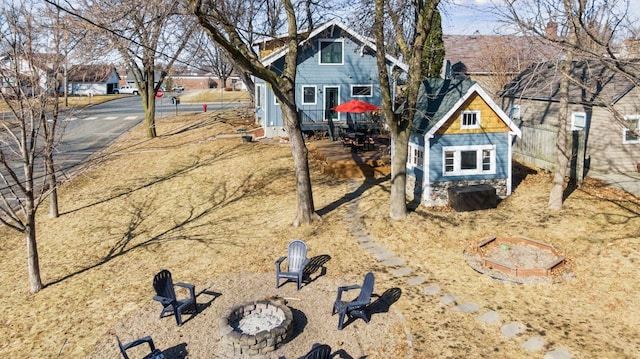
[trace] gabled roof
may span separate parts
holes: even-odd
[[[338,20],[334,19],[328,22],[327,22],[316,28],[309,34],[308,38],[301,42],[298,46],[301,46],[318,36],[328,29],[334,26],[339,28],[346,33],[352,38],[375,52],[377,51],[375,44],[369,39],[359,34]],[[285,46],[277,50],[269,54],[269,55],[262,59],[262,63],[266,66],[273,64],[277,60],[283,57],[288,52],[288,48]],[[402,62],[398,59],[390,55],[386,55],[387,60],[401,69],[406,72],[408,71],[408,65]]]
[[[415,115],[413,128],[415,132],[430,137],[450,119],[457,110],[474,94],[478,94],[502,120],[509,128],[513,133],[520,137],[521,133],[519,129],[504,112],[478,84],[470,80],[457,80],[449,79],[431,78],[423,81],[419,90],[416,115]]]
[[[576,104],[584,104],[598,106],[613,105],[636,86],[629,78],[604,66],[602,61],[573,61],[571,68],[571,75],[575,82],[569,82],[569,102]],[[511,83],[507,84],[499,94],[502,97],[555,102],[559,101],[559,87],[562,76],[557,68],[557,64],[553,62],[545,62],[531,65],[517,76]],[[637,74],[640,63],[629,65],[635,66]],[[585,88],[590,89],[585,92]]]
[[[98,65],[75,65],[69,68],[68,73],[68,81],[75,82],[92,82],[96,83],[105,82],[109,79],[110,73],[116,69],[113,66],[104,64]]]

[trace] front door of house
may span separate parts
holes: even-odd
[[[324,90],[325,109],[324,120],[327,121],[335,121],[339,119],[337,111],[331,109],[339,104],[339,87],[325,87]]]

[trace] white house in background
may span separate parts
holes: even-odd
[[[68,82],[68,93],[76,95],[96,95],[113,94],[118,88],[119,76],[114,66],[103,64],[95,65],[75,65],[69,68],[67,76]]]

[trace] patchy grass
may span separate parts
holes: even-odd
[[[250,100],[248,91],[226,91],[222,89],[209,89],[205,90],[196,90],[186,91],[179,95],[182,103],[202,103],[225,102],[245,102]]]
[[[411,330],[416,358],[450,357],[539,358],[544,354],[527,352],[518,345],[532,335],[542,336],[548,349],[567,348],[574,358],[634,358],[640,351],[640,312],[640,271],[640,200],[591,180],[569,196],[562,211],[549,211],[546,207],[551,178],[545,173],[524,173],[512,196],[501,202],[497,209],[459,213],[446,209],[419,208],[402,221],[388,220],[389,180],[385,179],[361,182],[356,194],[367,232],[428,281],[412,287],[356,245],[344,220],[349,197],[347,181],[325,177],[315,168],[312,173],[315,204],[324,222],[293,228],[296,198],[293,162],[288,145],[265,142],[242,144],[239,138],[215,138],[222,133],[235,133],[239,122],[229,114],[206,113],[158,120],[158,139],[146,140],[143,126],[137,127],[87,164],[87,170],[60,188],[61,217],[49,220],[43,204],[37,227],[42,276],[46,286],[39,294],[29,295],[23,237],[5,228],[1,228],[0,298],[6,310],[0,318],[0,353],[7,358],[86,358],[100,340],[115,334],[111,329],[125,317],[134,316],[152,301],[151,278],[160,268],[170,268],[181,281],[199,284],[242,269],[253,273],[274,273],[273,263],[292,238],[303,238],[314,252],[330,255],[326,276],[335,281],[345,276],[359,279],[365,271],[375,271],[377,290],[399,287],[403,294],[394,306],[402,311]],[[462,250],[490,234],[525,236],[552,244],[572,262],[574,279],[554,284],[516,285],[493,280],[472,270],[465,262]],[[474,314],[463,314],[440,302],[439,296],[426,295],[423,288],[431,283],[458,297],[460,303],[470,301],[499,312],[502,325],[515,320],[526,325],[526,333],[512,340],[500,335],[500,326],[480,323]],[[380,358],[384,355],[372,352],[367,358]],[[177,343],[160,343],[162,349]]]

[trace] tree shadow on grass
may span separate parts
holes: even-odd
[[[347,193],[341,198],[337,200],[316,211],[321,216],[325,215],[348,203],[354,199],[358,198],[368,190],[385,182],[390,180],[390,175],[381,178],[366,178],[365,180],[355,191]]]

